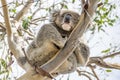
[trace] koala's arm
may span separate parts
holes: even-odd
[[[80,42],[78,46],[75,50],[74,53],[76,57],[77,61],[77,66],[80,67],[78,66],[83,66],[87,64],[89,58],[90,52],[89,47],[85,44]]]
[[[64,46],[65,42],[61,35],[55,27],[51,24],[46,24],[44,25],[43,25],[39,32],[38,33],[38,34],[35,41],[38,46],[41,46],[41,43],[44,43],[46,41],[50,42],[61,48],[62,47]]]

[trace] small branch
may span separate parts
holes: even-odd
[[[90,75],[95,76],[93,74],[87,71],[82,71],[77,69],[77,71],[79,74],[82,73],[86,73]]]
[[[32,19],[35,15],[41,8],[37,8],[39,9],[36,9],[32,15]]]
[[[41,21],[48,20],[47,16],[42,16],[44,17],[39,17],[35,19],[32,19],[31,22],[33,23],[37,23],[35,22]]]
[[[98,6],[99,7],[103,5],[103,3],[99,3]]]
[[[33,0],[28,0],[26,4],[18,14],[17,13],[14,19],[14,20],[19,21],[28,11],[28,10],[31,6],[33,2]]]
[[[95,76],[91,73],[86,71],[82,71],[78,70],[77,71],[80,77],[81,75],[86,77],[90,80],[92,80],[90,76],[91,74],[94,78]],[[86,73],[87,73],[87,74],[86,75]],[[88,77],[88,75],[89,75],[89,76]]]
[[[91,57],[89,60],[88,64],[86,65],[88,66],[92,64],[92,63],[96,64],[96,65],[101,67],[108,68],[116,69],[120,70],[120,64],[113,64],[103,61],[104,60],[100,57]]]
[[[0,22],[0,27],[3,29],[0,29],[0,32],[6,32],[6,29],[4,25]]]
[[[108,55],[102,57],[102,59],[110,58],[115,56],[120,55],[120,52],[118,52]]]
[[[97,80],[100,80],[97,75],[95,71],[94,72],[94,67],[91,65],[89,65],[89,66]]]
[[[0,15],[3,17],[4,17],[2,13],[0,11]]]
[[[21,29],[29,35],[33,37],[34,37],[34,35],[28,31],[24,29]]]
[[[81,75],[86,77],[90,80],[93,80],[89,77],[91,76],[86,75],[88,74],[82,73],[80,72],[82,71],[78,71],[77,69],[77,71],[80,77]]]
[[[81,75],[86,77],[90,80],[92,80],[92,78],[86,74],[85,73],[81,73]]]

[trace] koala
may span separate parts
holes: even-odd
[[[67,40],[70,34],[77,24],[79,20],[80,15],[77,13],[73,11],[67,10],[56,10],[55,12],[54,10],[52,14],[51,12],[51,16],[50,23],[48,24],[44,24],[39,31],[36,37],[31,43],[28,47],[26,51],[26,56],[30,62],[31,64],[31,65],[40,67],[41,66],[54,57],[59,50],[64,47],[65,43]],[[69,73],[75,71],[77,67],[84,66],[88,60],[90,52],[89,51],[89,47],[87,45],[80,41],[78,44],[79,44],[75,50],[67,60],[54,72],[53,71],[53,75],[55,73],[60,74],[64,74]]]

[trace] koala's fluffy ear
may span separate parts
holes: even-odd
[[[54,22],[57,16],[59,15],[60,11],[61,10],[54,10],[50,12],[50,22]]]

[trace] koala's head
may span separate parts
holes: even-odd
[[[58,11],[53,11],[52,15],[51,16],[51,21],[55,24],[60,28],[66,31],[72,31],[77,24],[79,20],[80,15],[77,13],[73,11],[67,10],[56,10]]]

